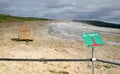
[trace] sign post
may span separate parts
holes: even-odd
[[[96,61],[96,58],[94,56],[94,48],[98,46],[104,45],[104,43],[102,39],[99,34],[100,33],[94,32],[90,33],[86,33],[82,34],[82,37],[87,47],[93,48],[92,49],[92,54],[91,52],[92,56],[91,60],[92,64],[92,74],[94,74],[94,61]]]
[[[92,49],[92,74],[94,74],[94,62],[96,59],[94,57],[94,46]]]

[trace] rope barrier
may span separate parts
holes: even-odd
[[[20,58],[22,59],[18,58],[0,58],[0,61],[30,61],[43,62],[48,62],[46,61],[51,62],[66,62],[75,61],[73,62],[77,61],[75,62],[82,61],[91,61],[91,59],[24,59]]]
[[[120,63],[110,61],[106,61],[98,59],[96,59],[96,61],[106,63],[112,64],[120,66]]]
[[[92,59],[41,59],[43,58],[39,59],[35,59],[21,58],[0,58],[0,61],[24,61],[37,62],[75,62],[84,61],[82,62],[88,61],[92,61]],[[96,59],[96,61],[106,63],[112,64],[120,66],[120,63],[107,61],[98,59]]]

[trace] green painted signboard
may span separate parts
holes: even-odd
[[[105,44],[101,37],[100,38],[100,34],[96,32],[91,32],[93,33],[86,33],[82,34],[82,37],[87,47],[95,47],[100,46]]]

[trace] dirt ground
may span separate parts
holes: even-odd
[[[55,22],[57,21],[30,21],[28,22],[14,22],[4,23],[0,23],[0,58],[42,58],[46,59],[49,58],[53,59],[54,58],[58,59],[56,58],[65,59],[63,58],[70,59],[76,59],[80,58],[84,59],[91,58],[91,49],[86,47],[83,41],[77,40],[64,39],[60,37],[53,36],[49,34],[49,28],[48,24]],[[92,74],[91,63],[92,62],[30,62],[4,61],[0,61],[0,74]],[[114,45],[107,43],[103,46],[95,48],[95,57],[103,60],[119,62],[120,64],[120,45]],[[113,65],[104,63],[96,62],[95,63],[95,74],[120,74],[120,66]],[[33,31],[33,40],[35,40],[31,42],[23,41],[18,41],[18,35],[19,27],[23,24],[27,24],[31,26]],[[118,42],[116,43],[120,43],[120,38],[119,34],[120,34],[118,29],[119,32],[110,32],[110,35],[107,30],[107,32],[101,35],[102,36],[104,40]],[[114,34],[117,33],[118,35],[111,35],[113,34]],[[104,29],[108,30],[105,28],[104,28]]]

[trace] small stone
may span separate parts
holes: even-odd
[[[28,40],[33,41],[32,34],[32,30],[30,26],[25,24],[23,25],[19,28],[19,30],[18,37],[19,41],[24,41]]]

